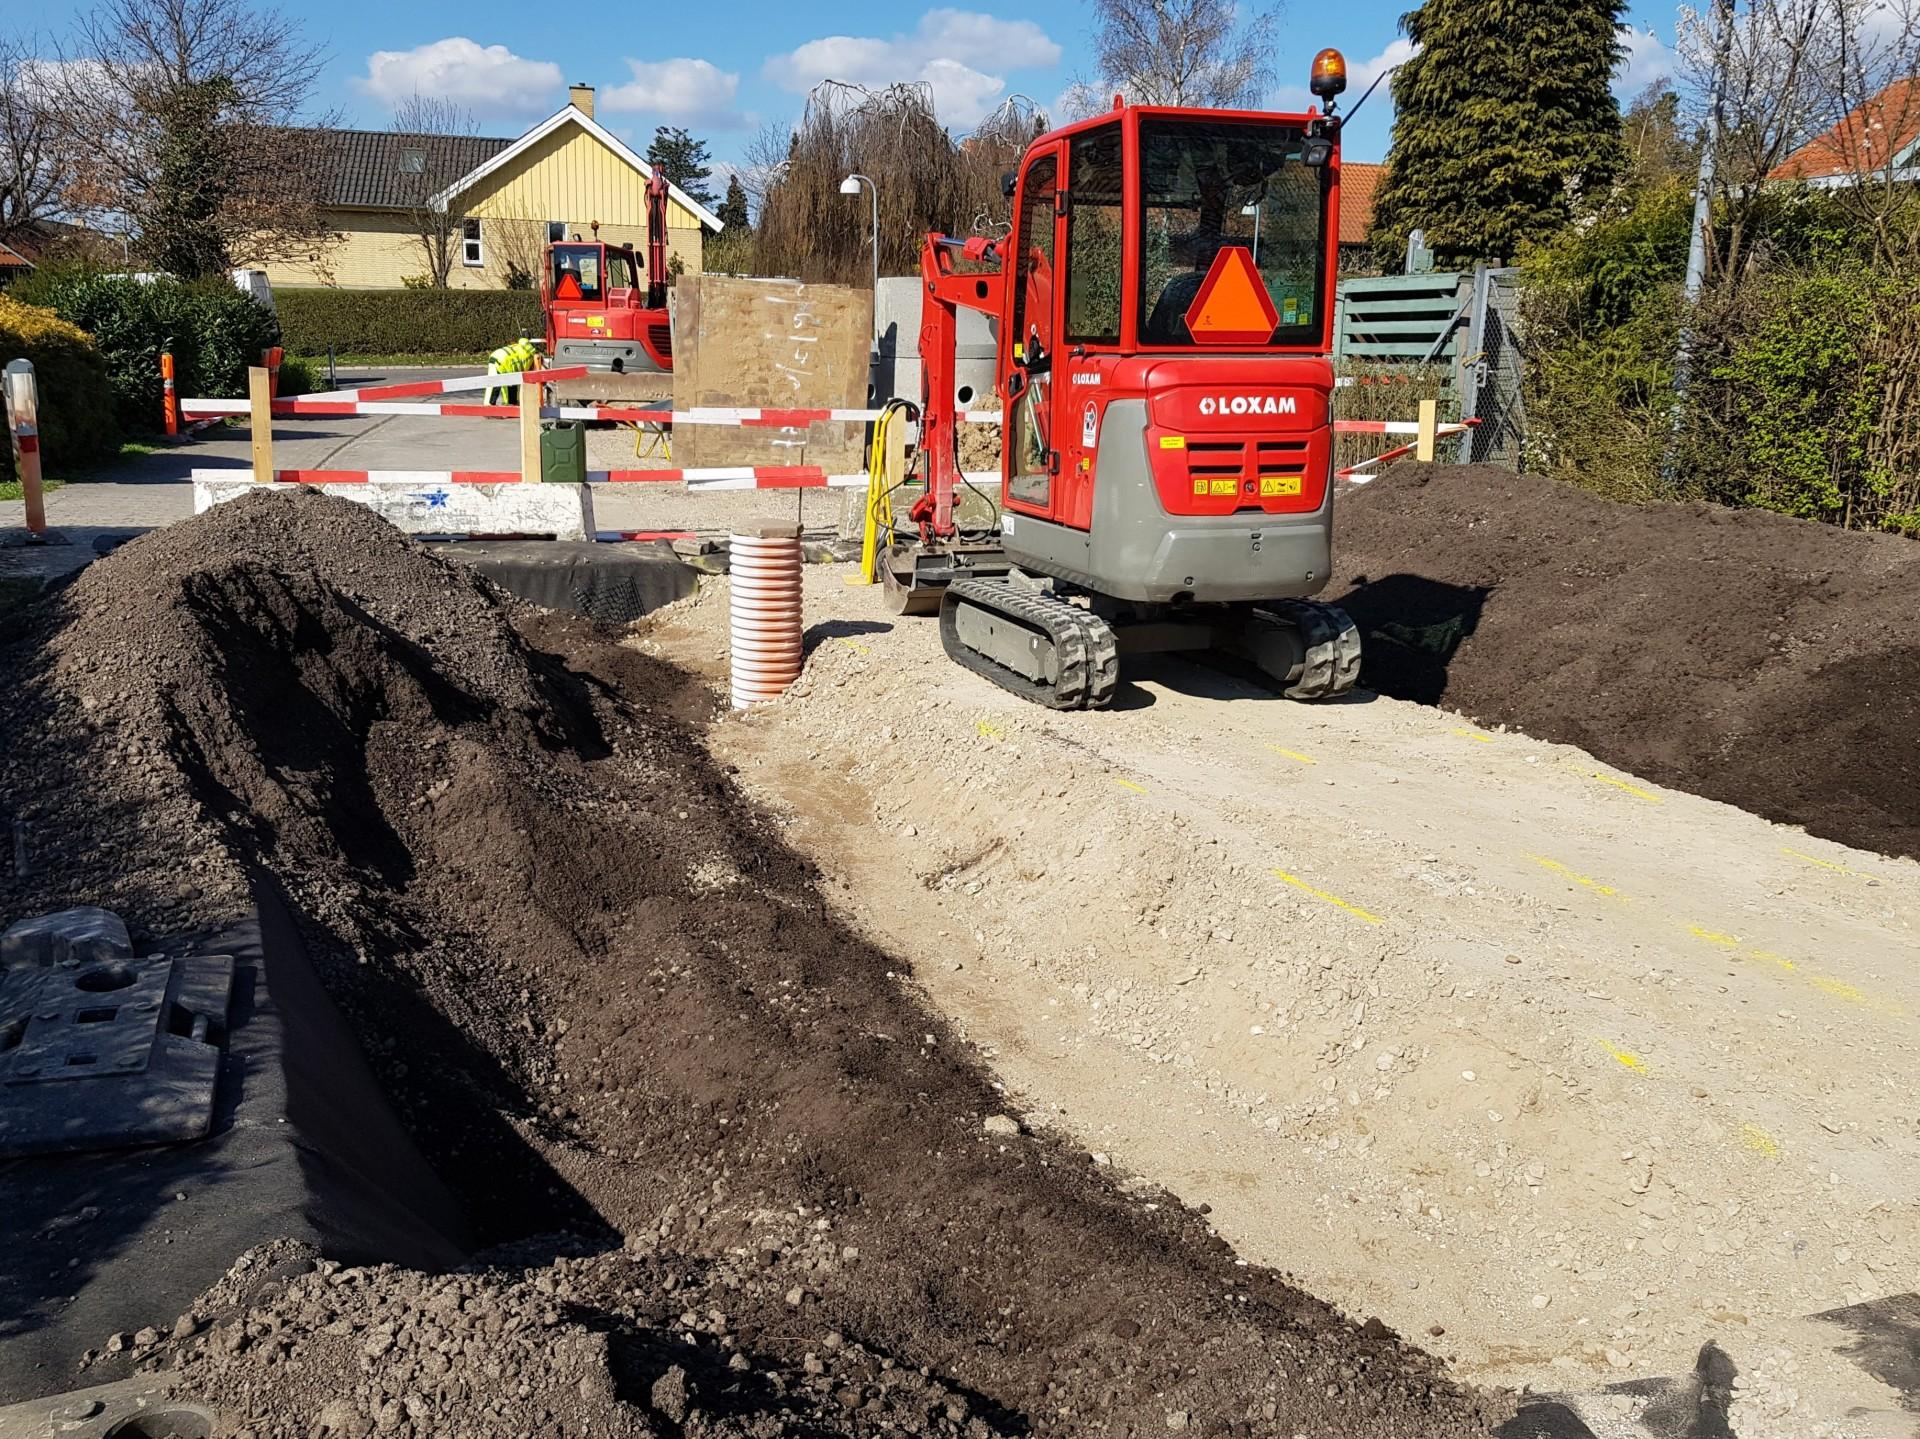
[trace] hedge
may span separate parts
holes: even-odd
[[[484,354],[523,335],[538,337],[543,329],[539,295],[534,291],[429,289],[369,290],[316,288],[276,290],[276,301],[290,354],[324,355],[330,346],[339,354]]]
[[[216,279],[189,283],[162,276],[148,279],[76,268],[38,273],[15,288],[23,298],[44,305],[89,334],[106,364],[117,415],[123,430],[153,432],[162,428],[162,386],[158,356],[169,344],[175,357],[177,394],[182,397],[225,398],[245,396],[247,368],[259,364],[264,350],[282,343],[276,317],[230,283]]]
[[[0,295],[0,363],[23,357],[35,364],[39,395],[39,427],[47,473],[56,477],[117,452],[119,441],[107,366],[86,333],[50,311]],[[0,444],[0,478],[14,479],[11,445]]]

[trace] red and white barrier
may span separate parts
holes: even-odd
[[[816,422],[868,423],[881,417],[881,410],[802,410],[698,409],[679,411],[627,406],[543,406],[540,412],[542,419],[574,419],[662,425],[719,425],[749,428],[801,428]],[[276,418],[412,415],[438,417],[512,419],[519,417],[518,405],[459,403],[430,405],[350,398],[355,392],[274,401],[270,413]],[[247,400],[189,399],[180,403],[181,412],[196,417],[240,416],[250,412]],[[961,417],[968,423],[998,423],[1002,417],[998,411],[968,411]],[[504,374],[493,378],[509,383],[519,377]]]
[[[1372,467],[1404,457],[1418,448],[1417,441],[1399,446],[1382,454],[1336,470],[1335,477],[1359,484],[1370,482],[1375,476],[1369,472]],[[1402,427],[1398,429],[1346,431],[1365,433],[1418,433],[1418,423],[1402,422],[1374,422],[1350,421],[1336,423],[1336,431],[1342,424],[1355,425],[1390,425]],[[1480,421],[1475,418],[1459,423],[1450,423],[1437,426],[1435,430],[1436,437],[1461,433],[1478,425]]]

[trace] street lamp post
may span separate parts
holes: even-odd
[[[877,285],[879,276],[878,233],[878,204],[877,187],[871,179],[862,174],[849,174],[841,183],[839,192],[845,195],[859,195],[862,185],[866,186],[871,196],[872,230],[872,266],[874,294],[877,316]]]

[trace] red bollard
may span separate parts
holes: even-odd
[[[169,350],[162,350],[160,357],[160,366],[163,383],[163,414],[165,434],[171,437],[179,434],[179,411],[176,391],[174,358]]]
[[[283,356],[283,347],[275,346],[264,351],[262,362],[269,372],[269,395],[277,399],[278,376]]]

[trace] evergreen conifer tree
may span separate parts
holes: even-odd
[[[694,138],[683,127],[660,126],[644,157],[650,166],[663,172],[668,180],[701,205],[711,205],[715,197],[708,183],[711,176],[710,155],[706,142]]]
[[[739,177],[736,173],[730,176],[725,197],[716,213],[724,226],[731,231],[745,231],[750,224],[747,194]]]
[[[1527,242],[1545,238],[1564,225],[1578,200],[1608,182],[1622,159],[1620,111],[1610,87],[1621,46],[1622,0],[1426,0],[1402,20],[1404,33],[1421,48],[1392,77],[1396,111],[1386,170],[1375,198],[1372,243],[1384,269],[1399,271],[1410,231],[1423,230],[1428,247],[1448,261],[1512,260]]]

